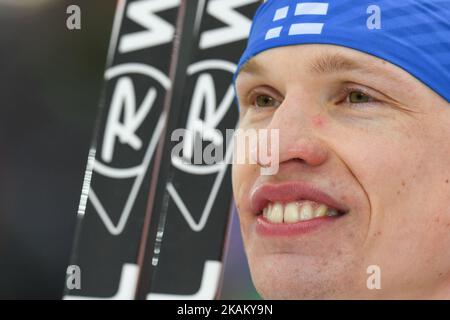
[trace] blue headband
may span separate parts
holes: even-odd
[[[332,0],[320,2],[307,2],[299,0],[268,0],[256,12],[250,34],[247,48],[240,60],[235,77],[243,65],[254,56],[268,49],[285,46],[303,44],[332,44],[352,48],[376,56],[402,68],[431,88],[449,102],[450,98],[450,0]]]

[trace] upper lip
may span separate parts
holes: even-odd
[[[335,199],[329,194],[310,184],[304,182],[294,181],[296,182],[273,183],[266,183],[256,187],[250,195],[251,205],[252,211],[256,214],[260,213],[265,208],[269,202],[278,202],[285,203],[303,200],[308,200],[324,204],[341,212],[346,212],[349,208]]]

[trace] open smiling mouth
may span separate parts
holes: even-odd
[[[284,204],[279,202],[273,203],[269,203],[263,210],[262,214],[264,219],[265,219],[269,222],[277,224],[282,223],[292,224],[301,221],[308,221],[316,218],[329,217],[337,217],[345,214],[345,211],[341,211],[323,204],[308,200],[298,200],[300,201],[291,202]]]
[[[323,225],[331,223],[350,212],[348,208],[323,191],[311,185],[301,182],[285,182],[277,184],[264,184],[256,188],[251,195],[251,203],[252,209],[257,219],[257,231],[263,235],[283,235],[285,236],[303,234],[314,230]]]

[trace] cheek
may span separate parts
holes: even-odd
[[[244,211],[249,211],[249,206],[246,201],[248,197],[252,183],[254,182],[257,177],[255,173],[256,166],[247,164],[233,164],[232,171],[232,179],[233,193],[237,208],[239,214]]]
[[[251,206],[249,198],[250,192],[252,185],[258,176],[255,169],[252,165],[233,164],[232,177],[233,194],[239,220],[242,238],[247,252],[249,245],[249,239],[253,229],[251,228],[253,216],[251,213]]]
[[[408,138],[403,132],[394,131],[387,128],[374,131],[369,127],[364,129],[357,129],[335,132],[330,141],[334,141],[331,146],[342,160],[351,172],[359,186],[360,196],[358,202],[361,206],[361,211],[357,213],[365,225],[366,237],[371,238],[366,243],[378,242],[380,238],[379,231],[384,229],[383,238],[389,234],[390,230],[394,231],[398,226],[399,210],[408,211],[404,204],[409,202],[410,192],[418,176],[414,177],[423,158],[424,154],[420,141]]]
[[[244,131],[242,131],[236,135],[232,171],[232,179],[233,193],[237,208],[239,213],[243,210],[249,211],[248,199],[250,190],[253,184],[260,174],[259,166],[255,163],[255,156],[253,153],[256,146],[252,144],[253,139],[248,139],[243,136],[250,126],[245,126],[241,123],[239,129]]]
[[[342,140],[343,136],[335,136],[346,143],[340,145],[336,144],[336,149],[352,171],[366,193],[370,202],[370,229],[368,235],[380,246],[384,247],[383,252],[401,257],[400,253],[392,253],[387,247],[392,248],[393,243],[397,247],[404,245],[423,247],[421,252],[431,252],[431,248],[423,249],[430,244],[428,233],[437,234],[445,241],[450,238],[444,235],[443,223],[430,226],[430,222],[437,214],[446,212],[450,219],[450,193],[442,192],[446,185],[446,177],[444,173],[449,173],[450,165],[444,170],[443,165],[448,157],[450,149],[444,150],[437,148],[438,139],[422,128],[418,126],[413,130],[387,130],[389,127],[377,134],[369,130],[362,132],[354,132],[346,135],[348,140]],[[401,239],[410,239],[406,243]],[[404,252],[409,252],[408,248],[404,248]]]
[[[386,201],[390,202],[404,191],[407,180],[413,179],[418,169],[423,161],[424,151],[420,139],[413,139],[410,135],[399,132],[394,132],[381,129],[377,132],[373,132],[369,130],[361,130],[357,132],[351,132],[339,137],[340,145],[336,143],[336,149],[367,193],[371,201]]]

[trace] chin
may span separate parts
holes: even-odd
[[[363,292],[359,291],[365,288],[358,288],[357,283],[362,281],[365,285],[365,279],[355,274],[357,267],[352,263],[346,264],[341,261],[329,261],[319,257],[306,257],[293,254],[270,254],[272,255],[249,256],[249,264],[253,282],[256,289],[262,298],[270,300],[306,300],[362,298]]]

